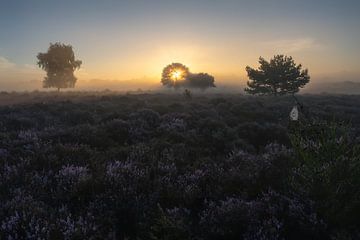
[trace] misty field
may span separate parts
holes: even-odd
[[[295,104],[294,97],[254,97],[237,94],[194,94],[186,97],[180,93],[168,94],[116,94],[111,92],[85,93],[56,93],[52,92],[14,93],[2,92],[0,99],[0,239],[244,239],[360,239],[360,96],[301,95],[297,97],[304,106],[298,122],[289,122],[289,113]]]

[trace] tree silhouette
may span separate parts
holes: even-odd
[[[172,63],[164,68],[163,70],[161,82],[164,86],[170,87],[174,87],[176,89],[181,87],[192,88],[198,88],[204,90],[210,87],[215,87],[215,81],[214,77],[206,73],[201,73],[195,74],[190,72],[188,67],[180,63]]]
[[[191,88],[198,88],[204,90],[210,87],[215,87],[215,83],[214,85],[215,80],[214,77],[206,73],[199,73],[197,74],[189,74],[188,77],[185,82],[185,85]]]
[[[307,69],[303,70],[301,64],[297,65],[294,61],[290,55],[290,57],[282,55],[277,55],[269,62],[260,56],[259,60],[260,66],[257,70],[247,66],[246,69],[248,76],[251,81],[247,81],[247,88],[244,88],[246,92],[251,94],[270,95],[284,95],[290,93],[294,93],[298,92],[300,88],[304,87],[310,80]]]
[[[188,67],[180,63],[172,63],[164,68],[162,73],[162,77],[161,81],[164,86],[177,88],[183,85],[184,82],[187,78],[190,73]]]
[[[183,94],[184,96],[187,100],[191,100],[192,98],[192,94],[190,90],[189,89],[185,89]]]
[[[43,85],[44,88],[57,88],[59,92],[61,88],[73,88],[75,85],[77,79],[74,75],[74,71],[80,68],[82,61],[78,60],[75,60],[75,56],[71,45],[67,45],[60,43],[56,43],[54,44],[50,43],[50,47],[46,53],[40,53],[37,55],[38,63],[37,61],[38,66],[47,72],[47,76],[44,78]]]

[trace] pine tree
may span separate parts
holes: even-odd
[[[267,95],[275,95],[273,96],[282,95],[298,92],[300,88],[304,87],[310,80],[307,69],[303,70],[301,64],[297,65],[294,61],[290,55],[290,57],[282,55],[277,55],[269,62],[260,56],[259,61],[260,66],[257,70],[247,66],[246,69],[248,76],[251,81],[247,81],[247,88],[245,88],[245,92],[252,94]]]

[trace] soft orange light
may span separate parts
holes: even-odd
[[[171,78],[174,80],[178,80],[182,78],[182,76],[183,72],[180,70],[174,70],[171,74]]]

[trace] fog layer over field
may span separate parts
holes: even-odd
[[[166,90],[161,85],[160,78],[155,78],[145,77],[127,80],[91,79],[78,79],[75,89],[67,89],[64,91],[100,91],[107,90],[124,92],[129,91],[135,91],[140,89],[144,91],[151,90],[151,91]],[[300,93],[310,93],[314,94],[319,93],[350,94],[360,94],[360,74],[347,72],[343,72],[326,75],[312,76],[310,83],[301,90]],[[15,74],[12,79],[0,78],[0,91],[32,91],[36,90],[45,91],[51,91],[54,89],[46,89],[42,88],[42,74],[29,74],[29,77],[23,76],[23,80],[18,78],[19,76]],[[235,76],[237,75],[221,76],[215,78],[216,89],[211,89],[211,92],[220,93],[218,92],[242,93],[248,79],[246,76]],[[24,80],[32,77],[35,77],[31,80]]]

